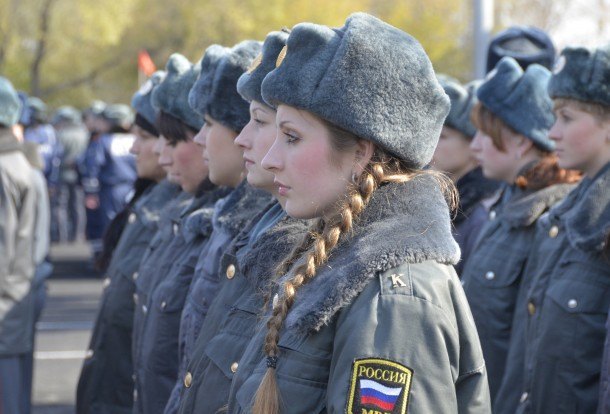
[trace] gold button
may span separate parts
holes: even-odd
[[[146,305],[143,305],[142,307],[142,311],[145,315],[147,313],[147,309],[148,310]]]
[[[137,401],[138,397],[137,389],[134,389],[133,396],[134,401]]]
[[[528,394],[529,393],[525,392],[521,395],[520,399],[520,403],[524,403],[528,398]]]
[[[103,287],[104,289],[108,287],[111,283],[111,279],[108,277],[106,277],[103,281]]]
[[[559,228],[555,225],[551,227],[549,231],[549,237],[553,238],[557,237],[557,236],[559,232]]]
[[[536,308],[533,302],[529,301],[531,302],[528,302],[528,311],[530,315],[534,315]]]
[[[91,359],[93,357],[94,353],[95,352],[91,349],[86,350],[85,359]]]
[[[492,280],[496,277],[495,276],[494,272],[490,271],[485,274],[485,278],[488,280]]]
[[[190,387],[192,383],[192,374],[189,372],[186,373],[184,380],[184,384],[186,388],[190,388]]]
[[[177,234],[179,229],[179,225],[175,223],[174,225],[173,223],[173,232],[175,236]]]
[[[137,293],[134,293],[133,296],[134,303],[137,304],[138,302],[138,297]]]
[[[128,218],[128,223],[130,223],[130,224],[136,221],[136,215],[135,213],[131,213]]]
[[[232,279],[235,275],[235,270],[236,272],[235,266],[232,264],[228,266],[226,270],[226,276],[228,279]]]
[[[568,307],[572,309],[576,308],[578,304],[576,299],[570,299],[568,302]]]
[[[164,300],[161,304],[161,309],[165,309],[167,305],[167,304]]]
[[[133,273],[132,277],[133,281],[136,281],[139,275],[139,274],[137,271]]]
[[[490,220],[494,220],[496,217],[496,212],[495,210],[491,210],[489,214],[489,218]]]
[[[239,363],[235,362],[231,365],[230,369],[232,373],[236,373],[236,372],[238,368],[238,364]]]

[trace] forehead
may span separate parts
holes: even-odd
[[[307,111],[294,107],[286,105],[279,105],[277,111],[277,121],[278,125],[282,125],[284,123],[304,127],[318,129],[327,129],[323,123],[318,117]]]

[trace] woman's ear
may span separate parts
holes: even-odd
[[[355,161],[353,172],[356,175],[361,175],[365,168],[369,163],[374,153],[375,149],[375,144],[371,141],[363,139],[359,139],[356,144]]]
[[[517,146],[518,158],[519,160],[524,155],[530,151],[530,149],[534,147],[533,141],[522,135],[518,135],[517,137],[519,141],[518,142]]]

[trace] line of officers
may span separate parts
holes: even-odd
[[[460,365],[469,366],[483,354],[485,387],[471,400],[453,405],[425,397],[434,394],[434,384],[421,379],[439,375],[433,362],[417,361],[426,369],[414,373],[409,407],[430,412],[511,413],[602,413],[610,411],[610,354],[605,325],[610,305],[610,88],[610,44],[592,49],[568,47],[557,57],[548,36],[534,28],[513,28],[496,36],[489,49],[489,75],[465,86],[448,77],[437,76],[452,103],[430,166],[448,174],[460,192],[460,205],[454,213],[454,235],[463,253],[457,268],[474,321],[471,334],[481,342],[457,345],[474,351],[460,359]],[[270,125],[275,128],[275,110],[260,96],[263,77],[282,64],[291,33],[271,32],[263,42],[244,41],[231,48],[212,44],[196,64],[177,54],[171,55],[164,71],[154,74],[133,97],[135,139],[129,151],[135,155],[137,176],[150,184],[137,189],[126,208],[110,223],[104,251],[110,253],[101,305],[77,388],[77,413],[183,413],[250,412],[252,389],[241,359],[258,328],[266,329],[261,310],[274,306],[268,290],[276,268],[308,230],[310,221],[290,219],[282,209],[276,183],[256,168],[267,151],[254,137]],[[305,339],[292,336],[279,346],[301,371],[296,378],[278,376],[279,389],[288,393],[282,412],[331,412],[324,400],[330,384],[318,379],[316,355],[294,352]],[[396,320],[392,329],[409,331],[409,320]],[[267,358],[267,367],[276,369],[274,360]],[[463,376],[452,378],[457,389]]]

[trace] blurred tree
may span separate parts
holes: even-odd
[[[251,0],[175,0],[171,2],[154,0],[0,0],[0,73],[8,77],[20,88],[39,96],[54,106],[69,103],[83,107],[96,98],[114,102],[128,102],[137,85],[137,55],[139,50],[146,49],[160,69],[172,52],[180,52],[193,61],[199,59],[209,44],[218,43],[230,46],[246,38],[262,39],[270,31],[292,26],[304,20],[332,26],[342,26],[346,16],[355,11],[367,11],[408,32],[421,41],[438,71],[469,81],[471,53],[470,1],[430,0],[424,3],[419,0]]]

